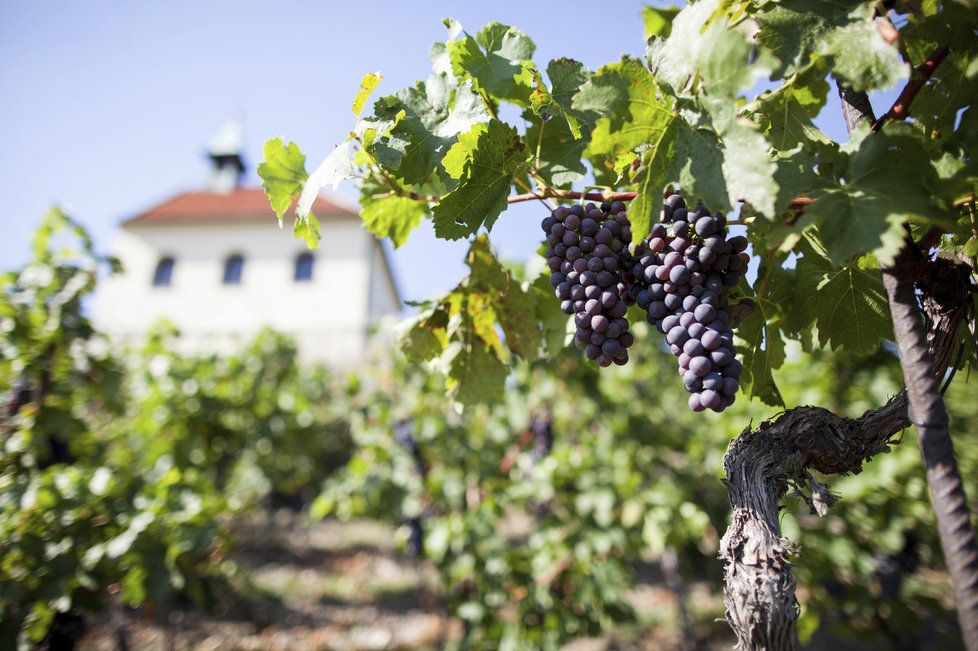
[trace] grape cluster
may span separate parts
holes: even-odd
[[[604,367],[614,364],[623,365],[628,361],[628,349],[634,342],[634,337],[628,330],[626,292],[631,276],[632,259],[628,251],[631,240],[631,232],[624,202],[565,206],[557,207],[541,224],[549,244],[546,255],[552,283],[564,314],[573,315],[576,328],[575,343],[588,357]]]
[[[741,318],[750,305],[727,306],[725,288],[736,285],[746,271],[749,258],[745,251],[749,242],[742,236],[726,238],[726,221],[722,214],[713,215],[701,204],[689,210],[680,194],[674,194],[666,198],[663,214],[664,223],[653,225],[649,239],[638,248],[632,272],[637,282],[630,288],[638,306],[647,312],[647,320],[666,336],[666,341],[679,363],[679,372],[686,388],[690,393],[689,406],[694,412],[709,409],[718,412],[733,403],[738,389],[742,366],[735,358],[732,326],[733,317]]]

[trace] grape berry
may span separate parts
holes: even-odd
[[[601,366],[628,363],[628,348],[635,342],[625,317],[627,306],[634,304],[646,312],[648,322],[665,335],[668,346],[679,361],[679,372],[690,394],[689,405],[694,412],[709,409],[719,412],[734,402],[743,366],[735,358],[732,324],[748,316],[754,305],[750,298],[728,306],[725,289],[737,284],[748,268],[747,239],[741,236],[726,238],[726,223],[723,214],[713,215],[701,204],[689,210],[680,194],[668,196],[663,209],[663,223],[654,225],[648,238],[639,245],[634,256],[628,250],[632,236],[624,202],[557,207],[541,224],[548,241],[547,262],[551,272],[551,283],[565,313],[574,316],[576,345]]]

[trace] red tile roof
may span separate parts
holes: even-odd
[[[274,218],[274,213],[263,190],[259,188],[237,188],[233,192],[225,194],[209,192],[183,192],[125,221],[126,224],[165,223],[199,221],[233,221]],[[320,196],[314,202],[312,212],[318,217],[337,214],[355,216],[356,213]]]

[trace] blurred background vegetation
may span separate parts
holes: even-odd
[[[286,337],[266,330],[232,357],[175,354],[178,331],[161,323],[138,350],[122,350],[89,325],[83,301],[114,262],[95,253],[84,228],[54,209],[38,229],[31,263],[0,278],[0,389],[5,401],[0,433],[0,648],[101,648],[502,648],[507,649],[728,648],[733,642],[723,618],[718,543],[730,515],[721,470],[726,443],[749,424],[773,416],[770,408],[741,399],[723,414],[689,412],[672,360],[657,337],[639,328],[633,361],[627,368],[590,369],[572,349],[555,359],[519,367],[501,401],[460,410],[447,401],[439,369],[414,365],[379,343],[366,370],[349,378],[296,362],[296,345]],[[868,463],[862,473],[829,483],[841,499],[825,517],[814,516],[800,498],[788,501],[781,520],[786,537],[795,542],[803,639],[810,649],[954,649],[960,642],[916,443],[908,430],[901,445]],[[788,404],[817,404],[855,417],[900,390],[899,365],[890,349],[865,360],[796,348],[778,378]],[[958,377],[946,395],[961,468],[971,497],[978,491],[978,401],[967,377]]]

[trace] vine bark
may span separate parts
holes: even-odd
[[[842,417],[820,407],[804,406],[789,410],[774,421],[762,421],[755,430],[749,427],[732,441],[724,458],[725,480],[732,508],[732,520],[721,542],[720,555],[725,562],[725,598],[727,619],[738,638],[739,649],[789,650],[798,649],[796,585],[791,568],[792,545],[781,534],[778,518],[781,501],[792,486],[808,490],[807,500],[814,511],[824,514],[835,498],[811,473],[840,474],[860,472],[863,461],[888,450],[894,436],[911,424],[907,390],[891,398],[884,406],[854,419]],[[927,337],[927,358],[933,361],[930,372],[936,378],[946,369],[957,347],[957,330],[967,315],[970,267],[950,259],[940,258],[928,263],[932,268],[921,276],[922,289],[928,297],[924,306],[933,329]],[[943,292],[928,285],[938,278]]]

